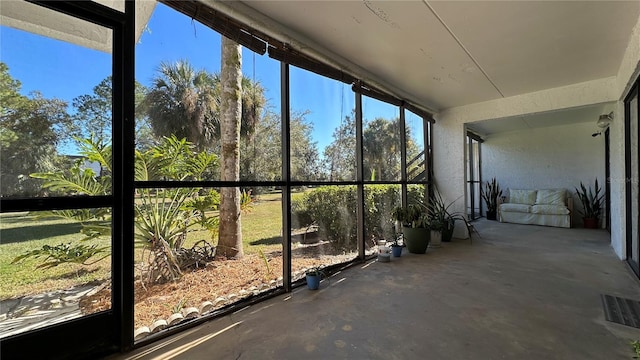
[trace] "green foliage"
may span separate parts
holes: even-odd
[[[363,177],[372,180],[394,180],[400,178],[401,162],[400,139],[402,135],[400,129],[399,118],[393,119],[377,118],[364,124],[363,135],[363,149],[364,153],[363,164]],[[340,126],[334,130],[332,143],[327,146],[324,151],[324,161],[326,176],[329,180],[354,180],[356,176],[356,129],[354,116],[345,116]],[[411,159],[418,155],[417,144],[409,127],[406,127],[406,143],[407,159]]]
[[[70,139],[71,118],[67,112],[67,103],[57,98],[48,99],[38,92],[33,92],[28,96],[20,95],[21,83],[10,76],[8,66],[0,61],[0,149],[2,156],[0,163],[0,195],[5,196],[32,196],[42,194],[41,180],[29,177],[29,173],[50,171],[65,161],[57,153],[57,146]]]
[[[111,139],[112,109],[112,77],[108,76],[95,86],[92,93],[81,95],[73,99],[71,103],[75,111],[72,117],[73,125],[70,130],[74,137],[79,139],[83,139],[88,137],[92,134],[98,138]],[[139,148],[146,148],[151,147],[154,139],[148,136],[149,126],[143,112],[137,110],[135,119],[136,125],[136,141]],[[137,108],[146,96],[147,89],[141,84],[135,81],[135,102]]]
[[[428,207],[424,197],[424,187],[419,185],[409,185],[407,191],[408,206],[399,206],[393,207],[390,213],[392,221],[398,221],[402,222],[404,226],[417,227],[424,228],[429,227]]]
[[[138,108],[138,112],[144,112],[148,117],[154,133],[158,137],[174,135],[178,138],[184,138],[195,144],[200,150],[211,144],[219,129],[219,112],[220,94],[219,77],[204,70],[195,70],[186,59],[174,63],[161,62],[156,75],[152,81],[152,85],[146,97]]]
[[[580,189],[576,188],[576,193],[582,204],[583,209],[579,211],[581,215],[585,218],[599,218],[601,214],[602,210],[602,205],[604,197],[604,193],[601,194],[602,189],[599,187],[598,180],[596,179],[594,188],[589,187],[588,190],[582,182],[580,182]]]
[[[240,148],[240,179],[251,181],[274,181],[282,179],[281,154],[281,121],[280,116],[267,108],[260,122],[256,124],[256,130],[251,138],[241,137]],[[316,141],[312,141],[313,124],[305,118],[309,112],[292,112],[290,126],[291,175],[292,179],[303,181],[308,180],[317,180],[324,178]],[[260,191],[257,187],[253,192]]]
[[[264,264],[267,271],[267,275],[264,277],[267,278],[272,275],[273,275],[273,271],[270,266],[268,258],[267,258],[262,249],[261,247],[258,251],[260,257],[263,261]]]
[[[321,267],[313,267],[306,270],[305,275],[312,276],[326,277],[325,278],[328,276],[326,274]]]
[[[251,139],[241,137],[240,146],[240,179],[251,181],[271,181],[280,180],[282,175],[281,164],[281,123],[279,115],[267,109],[261,121],[257,123],[255,132]]]
[[[150,257],[164,256],[169,263],[179,267],[175,252],[182,247],[188,231],[195,225],[215,233],[218,223],[217,217],[207,215],[207,211],[216,210],[220,200],[219,194],[214,190],[205,190],[198,188],[178,188],[176,189],[136,189],[135,215],[136,239],[144,246],[151,249]],[[191,143],[172,136],[162,140],[159,144],[143,152],[136,150],[136,180],[201,180],[206,173],[217,166],[217,156],[206,152],[195,152]],[[92,137],[84,140],[79,140],[81,151],[85,158],[100,164],[102,174],[96,174],[91,168],[83,168],[81,159],[68,171],[60,170],[53,172],[31,174],[35,178],[43,179],[45,188],[69,195],[105,195],[111,193],[111,145],[107,145],[100,139]],[[47,214],[83,221],[82,231],[88,239],[110,235],[110,209],[83,209],[75,210],[54,211]],[[43,248],[25,254],[19,258],[39,257],[43,254],[61,253],[65,248]],[[83,261],[99,253],[89,248],[83,248],[79,246],[70,248],[78,250]],[[49,255],[61,262],[75,262],[74,257]],[[245,206],[250,206],[250,198],[244,200]]]
[[[254,204],[253,197],[251,193],[252,191],[250,190],[246,191],[242,190],[244,191],[241,191],[240,204],[241,211],[244,213],[248,213],[252,211],[253,209]]]
[[[632,341],[631,340],[630,344],[635,355],[633,358],[638,359],[640,359],[640,341],[636,340]]]
[[[356,137],[355,116],[345,116],[339,127],[335,129],[332,135],[334,140],[325,148],[323,153],[325,169],[327,176],[330,181],[350,180],[355,180],[356,176]]]
[[[294,208],[302,208],[307,213],[300,215],[293,213],[293,218],[305,219],[304,223],[300,222],[297,224],[301,227],[305,227],[310,225],[314,222],[318,224],[320,236],[330,241],[335,248],[346,250],[353,250],[356,246],[355,240],[357,235],[357,231],[355,219],[356,213],[356,195],[355,186],[322,186],[307,192],[302,199],[303,205],[299,206],[295,204]]]
[[[12,264],[18,263],[28,258],[44,258],[42,262],[36,268],[48,269],[66,263],[75,263],[85,265],[90,265],[99,261],[110,255],[110,247],[106,246],[102,247],[95,244],[93,245],[64,243],[53,246],[45,245],[40,249],[32,250],[13,259]],[[102,256],[98,259],[90,262],[88,260],[96,256]]]
[[[135,207],[136,217],[136,238],[144,245],[154,248],[161,239],[172,250],[180,249],[186,237],[187,231],[194,226],[198,225],[215,232],[218,222],[207,216],[206,211],[217,209],[220,199],[219,194],[214,190],[209,190],[200,195],[204,190],[197,188],[178,188],[174,189],[136,189],[139,200]],[[194,152],[191,144],[184,139],[179,140],[174,136],[170,136],[158,145],[144,152],[137,152],[136,173],[137,180],[156,180],[160,179],[175,180],[201,180],[209,168],[217,166],[217,156],[204,152]]]
[[[136,109],[138,114],[147,116],[153,133],[158,137],[174,135],[178,138],[183,138],[194,144],[198,151],[217,146],[213,141],[220,138],[220,108],[222,89],[219,75],[215,73],[210,73],[203,69],[196,69],[186,60],[180,60],[174,63],[162,62],[159,67],[145,98]],[[260,84],[247,78],[242,78],[242,92],[241,96],[242,108],[240,127],[241,138],[251,139],[255,133],[259,125],[266,102],[264,90]]]
[[[363,132],[363,151],[364,155],[363,160],[364,177],[373,179],[386,180],[399,179],[401,166],[400,135],[401,137],[399,118],[389,120],[382,118],[377,118],[372,121],[367,122]]]
[[[53,191],[71,195],[104,195],[111,190],[111,181],[110,177],[98,177],[91,168],[82,168],[80,163],[76,163],[68,172],[57,172],[33,173],[29,176],[33,178],[45,180],[43,187]]]
[[[393,219],[390,219],[388,214],[393,210],[393,208],[400,204],[401,198],[400,193],[401,189],[400,185],[367,185],[364,192],[365,202],[365,238],[372,243],[378,239],[394,239],[394,224]]]
[[[495,177],[490,181],[485,183],[485,187],[481,191],[481,195],[485,202],[487,206],[487,212],[495,212],[497,209],[497,199],[502,196],[502,191],[499,186],[497,182]]]
[[[401,223],[405,221],[407,217],[407,212],[405,208],[401,206],[397,206],[392,209],[392,210],[390,214],[393,221],[397,221],[401,222]]]
[[[292,199],[292,211],[293,227],[297,228],[306,227],[312,224],[317,224],[320,236],[328,240],[338,249],[349,251],[353,251],[357,249],[356,194],[356,186],[323,186],[308,191],[301,196]],[[389,216],[390,212],[400,203],[400,185],[367,185],[365,189],[365,238],[367,243],[373,243],[375,239],[394,238],[393,221]],[[418,187],[409,187],[410,198],[417,198],[420,190]]]
[[[292,179],[300,181],[314,180],[323,179],[322,166],[317,146],[317,142],[312,141],[313,123],[307,120],[306,117],[310,111],[305,112],[294,112],[291,114],[290,131],[291,165],[290,170]]]
[[[187,302],[187,300],[186,298],[182,298],[178,303],[171,307],[172,314],[179,313],[180,313],[183,308],[184,308]]]
[[[413,228],[428,228],[430,225],[426,207],[421,204],[409,204],[406,210],[406,214],[404,224],[409,226]]]
[[[427,215],[430,226],[431,229],[441,231],[450,226],[450,224],[456,220],[462,220],[464,219],[462,215],[458,213],[454,213],[449,210],[452,205],[461,197],[447,204],[445,202],[441,194],[437,191],[435,191],[427,207]]]

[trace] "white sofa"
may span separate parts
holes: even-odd
[[[498,218],[500,222],[516,223],[521,224],[530,224],[569,228],[571,227],[571,216],[573,209],[572,198],[570,193],[563,189],[524,190],[517,189],[509,189],[508,197],[503,202],[499,198],[498,213]]]

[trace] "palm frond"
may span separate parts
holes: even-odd
[[[111,184],[110,177],[104,177],[104,179],[98,180],[94,171],[90,169],[76,170],[69,173],[58,172],[34,173],[30,175],[31,177],[45,180],[42,187],[57,191],[71,195],[105,195],[111,193]]]

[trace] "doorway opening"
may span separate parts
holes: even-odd
[[[467,181],[466,202],[466,210],[469,220],[475,220],[482,216],[483,208],[481,198],[481,188],[482,184],[481,179],[481,145],[483,141],[481,137],[467,130],[465,146],[467,158],[466,177]]]

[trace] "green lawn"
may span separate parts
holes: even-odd
[[[26,252],[47,245],[53,246],[67,242],[78,243],[83,237],[80,224],[66,219],[50,218],[41,218],[28,213],[15,213],[0,215],[0,299],[4,299],[43,292],[67,288],[72,286],[109,278],[110,258],[105,259],[93,265],[87,266],[76,264],[63,264],[50,269],[35,269],[43,261],[40,259],[27,259],[17,264],[10,264],[14,258]],[[264,253],[281,250],[281,193],[272,193],[258,196],[251,210],[242,216],[242,227],[244,250],[246,254],[257,253],[261,248]],[[195,231],[190,233],[184,246],[189,247],[197,241],[202,239],[212,242],[211,235],[206,231]],[[104,238],[83,242],[88,245],[97,244],[108,247],[109,240]],[[137,261],[140,261],[141,249],[136,249]]]
[[[63,264],[50,269],[35,269],[43,260],[30,258],[16,264],[10,264],[15,257],[28,251],[40,248],[45,245],[54,246],[63,243],[77,243],[85,236],[80,233],[81,226],[77,223],[66,219],[51,218],[40,218],[31,214],[23,213],[5,214],[0,218],[0,299],[3,299],[50,290],[67,288],[76,284],[86,283],[94,280],[108,278],[109,274],[109,262],[108,258],[90,266],[84,266],[76,264]],[[84,242],[89,245],[96,244],[103,246],[108,246],[108,239],[97,239]]]

